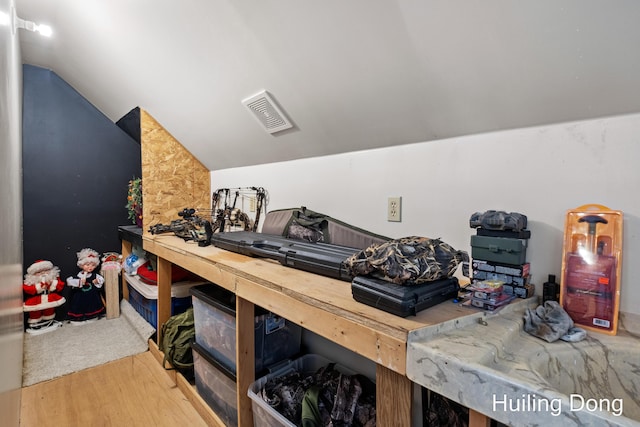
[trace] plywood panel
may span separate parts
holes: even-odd
[[[143,232],[147,233],[150,226],[158,223],[167,224],[178,217],[177,212],[187,207],[210,209],[211,192],[210,185],[210,171],[186,149],[160,124],[147,112],[141,109],[140,119],[141,133],[141,151],[143,194]]]

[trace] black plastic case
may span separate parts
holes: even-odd
[[[459,286],[457,278],[453,277],[417,285],[404,286],[394,284],[384,280],[367,276],[356,276],[352,282],[352,295],[355,300],[393,314],[403,317],[407,317],[445,301],[457,297]]]
[[[325,276],[347,281],[351,281],[352,277],[345,265],[347,258],[360,251],[360,249],[331,244],[308,242],[279,236],[254,232],[241,231],[235,232],[214,233],[210,242],[217,247],[250,256],[263,257],[279,261],[282,265]]]

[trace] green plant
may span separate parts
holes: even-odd
[[[128,217],[135,225],[142,226],[142,182],[141,178],[134,177],[133,179],[129,181],[128,187],[128,191],[127,202],[126,207],[128,211]]]

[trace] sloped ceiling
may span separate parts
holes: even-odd
[[[22,30],[20,34],[23,62],[52,69],[115,122],[137,105],[148,111],[211,170],[265,163],[438,139],[489,131],[640,112],[640,0],[535,0],[523,1],[501,0],[183,0],[17,0],[17,13],[22,18],[52,25],[55,34],[49,39]],[[263,89],[268,90],[296,127],[273,135],[266,133],[240,102]]]

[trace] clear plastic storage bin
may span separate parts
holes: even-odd
[[[190,292],[193,300],[196,342],[201,346],[219,362],[232,372],[236,373],[236,323],[235,294],[214,284],[208,284],[191,288]],[[255,369],[258,373],[266,368],[297,355],[300,351],[301,337],[301,327],[285,319],[256,306],[255,327]]]
[[[247,394],[252,401],[252,409],[254,421],[254,426],[267,427],[277,427],[281,426],[290,427],[296,427],[296,425],[290,421],[267,403],[259,395],[260,391],[271,378],[277,378],[294,371],[298,371],[304,376],[312,375],[324,366],[333,362],[317,354],[307,354],[291,362],[279,369],[255,381],[250,387]],[[336,369],[345,374],[353,376],[354,372],[340,365],[336,364]]]
[[[195,383],[198,393],[214,411],[227,426],[237,426],[237,387],[235,375],[219,363],[199,345],[195,342],[192,342],[192,346],[194,362]]]

